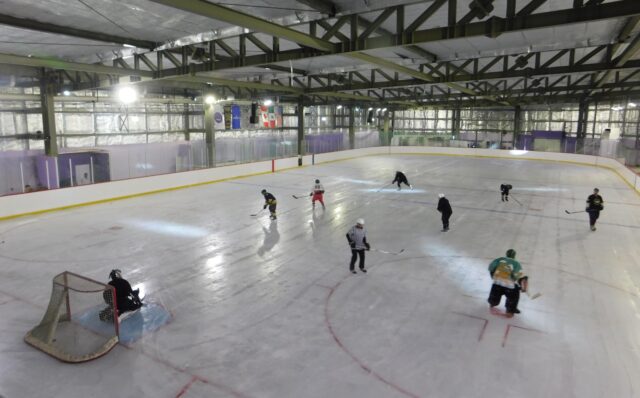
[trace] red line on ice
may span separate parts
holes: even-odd
[[[329,315],[329,303],[332,296],[336,289],[341,285],[342,281],[331,288],[325,300],[325,307],[324,311],[325,319],[325,323],[329,331],[337,345],[350,357],[365,371],[373,376],[380,381],[401,393],[409,397],[415,398],[419,398],[419,396],[413,393],[408,391],[394,383],[386,379],[368,366],[345,346],[335,332],[332,326]]]
[[[489,320],[485,318],[473,315],[452,311],[454,313],[463,316],[475,319],[484,321],[483,325],[480,332],[478,339],[478,341],[481,341],[485,332],[486,329],[489,322]]]
[[[505,347],[508,336],[511,329],[512,328],[517,328],[523,330],[535,332],[540,333],[544,333],[540,331],[535,329],[509,324],[508,324],[505,329],[505,333],[504,334],[502,343],[502,347]]]

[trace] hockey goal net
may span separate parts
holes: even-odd
[[[45,314],[40,324],[27,333],[24,339],[29,344],[64,362],[83,362],[98,358],[111,350],[118,342],[118,322],[111,319],[106,321],[99,320],[100,314],[105,312],[116,313],[115,302],[115,291],[112,286],[66,271],[54,277],[51,298]]]

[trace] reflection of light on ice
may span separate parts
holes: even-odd
[[[207,269],[206,276],[212,279],[216,279],[222,276],[218,274],[224,273],[226,267],[222,266],[223,262],[223,254],[219,254],[206,260],[205,266]]]
[[[353,179],[341,177],[340,176],[337,180],[345,182],[349,182],[358,184],[373,185],[378,185],[376,186],[383,185],[378,181],[371,181],[367,180]]]
[[[403,189],[399,191],[397,189],[389,188],[390,189],[385,189],[381,190],[377,189],[367,189],[359,190],[363,192],[384,193],[392,193],[405,194],[426,193],[427,191],[423,189]]]
[[[526,150],[510,150],[509,152],[511,155],[520,156],[525,154],[529,152]]]
[[[462,251],[456,251],[443,242],[438,242],[437,245],[428,243],[423,246],[422,250],[425,255],[435,257],[432,259],[428,259],[438,270],[439,278],[445,278],[451,283],[457,286],[462,291],[470,295],[474,293],[488,291],[490,287],[490,283],[488,279],[480,278],[480,282],[476,276],[479,275],[485,275],[484,270],[488,269],[489,262],[484,260],[468,257],[466,252]],[[486,276],[490,275],[487,270]],[[487,284],[485,287],[485,280]]]
[[[206,236],[208,233],[207,229],[181,224],[163,221],[141,220],[128,220],[126,223],[135,227],[152,232],[172,236],[177,236],[195,238]]]
[[[570,190],[566,188],[541,187],[527,187],[523,188],[519,187],[518,188],[514,188],[513,191],[521,191],[542,192],[567,192]]]

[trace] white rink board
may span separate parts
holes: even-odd
[[[130,179],[92,185],[81,186],[34,193],[0,197],[0,219],[50,210],[133,196],[222,180],[270,172],[272,168],[272,161],[259,162],[193,171]],[[515,159],[532,159],[585,164],[608,168],[616,172],[640,193],[640,182],[637,175],[614,159],[586,155],[502,150],[457,148],[419,147],[372,147],[317,155],[312,159],[311,155],[303,156],[302,162],[304,166],[329,162],[357,157],[384,154],[411,154],[484,157]],[[276,171],[298,167],[298,157],[274,160]]]
[[[0,334],[0,395],[7,397],[178,397],[560,397],[635,397],[640,389],[639,327],[640,239],[640,197],[608,169],[566,163],[455,156],[415,156],[395,154],[362,157],[233,180],[0,222]],[[174,321],[128,347],[118,346],[105,357],[83,365],[65,365],[23,343],[23,334],[40,321],[49,299],[52,276],[66,269],[102,281],[116,266],[150,299],[172,312]],[[531,291],[543,293],[539,300],[520,299],[521,314],[510,320],[490,315],[486,301],[491,282],[486,267],[490,261],[510,248],[514,248],[531,278]],[[406,250],[399,256],[367,252],[368,275],[348,273],[349,252],[344,234],[359,216],[365,218],[371,247],[389,251]],[[596,232],[590,232],[585,213],[567,215],[564,210],[584,210],[585,198],[597,185],[606,203]],[[279,220],[271,224],[265,215],[254,219],[248,215],[261,209],[263,187],[277,196]],[[293,199],[308,192],[317,177],[325,185],[327,210],[312,210],[308,199]],[[436,204],[440,191],[450,199],[454,212],[449,233],[441,233]],[[415,190],[380,189],[392,180],[395,170],[404,170]],[[500,202],[499,184],[513,184],[512,201]],[[316,155],[316,162],[333,160],[341,154]]]

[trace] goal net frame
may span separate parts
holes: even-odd
[[[63,362],[76,363],[89,361],[100,357],[108,353],[119,341],[119,323],[117,315],[116,292],[113,286],[68,271],[64,271],[53,278],[53,284],[51,296],[48,307],[40,323],[26,334],[24,338],[25,342]],[[106,322],[98,321],[104,330],[100,332],[89,329],[78,321],[77,316],[83,312],[94,311],[98,317],[97,309],[99,305],[107,311],[111,311],[112,317],[112,322]],[[91,300],[82,308],[82,299]],[[80,306],[79,310],[75,306]]]

